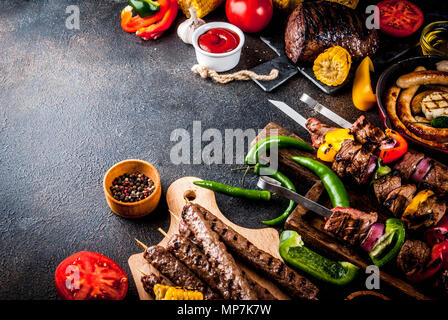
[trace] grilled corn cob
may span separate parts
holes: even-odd
[[[187,18],[190,18],[189,8],[193,8],[196,12],[198,18],[201,18],[205,16],[209,13],[217,8],[224,0],[177,0],[179,6]]]
[[[186,290],[182,288],[178,287],[167,286],[167,285],[156,284],[154,287],[155,299],[158,300],[203,300],[203,295],[201,292],[192,290]]]
[[[339,4],[344,5],[350,8],[355,9],[357,6],[359,2],[359,0],[327,0],[327,1],[339,3]]]
[[[352,62],[351,57],[347,50],[339,46],[334,46],[326,50],[318,56],[314,62],[313,69],[315,75],[318,80],[329,86],[336,86],[342,84],[348,76]]]

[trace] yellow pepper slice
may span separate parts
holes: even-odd
[[[317,152],[317,157],[323,161],[328,162],[333,162],[336,155],[341,148],[342,144],[345,140],[352,140],[355,138],[350,133],[350,129],[336,129],[327,133],[325,137],[325,143],[320,146]]]
[[[351,66],[352,61],[349,52],[341,46],[334,46],[326,50],[317,57],[314,62],[313,69],[315,75],[318,80],[325,84],[329,86],[337,86],[343,83],[347,77],[349,73]]]
[[[352,97],[353,103],[357,109],[362,111],[366,111],[372,108],[376,103],[376,96],[373,91],[371,83],[370,71],[374,72],[374,68],[372,60],[367,55],[362,61],[358,67],[356,71],[352,89]]]
[[[424,202],[430,197],[435,194],[434,193],[434,192],[430,190],[422,190],[414,197],[406,208],[403,214],[403,217],[414,214],[418,209],[419,205]]]

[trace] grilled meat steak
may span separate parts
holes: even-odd
[[[439,163],[435,162],[430,170],[423,180],[423,185],[439,193],[439,194],[446,195],[448,192],[448,167]]]
[[[392,212],[395,216],[400,217],[404,210],[412,199],[417,189],[415,185],[407,184],[393,190],[387,197],[383,204],[386,207]]]
[[[338,128],[328,126],[328,125],[321,123],[318,119],[314,118],[308,118],[305,125],[311,136],[312,144],[314,148],[318,149],[325,141],[325,137],[327,133]]]
[[[442,198],[435,196],[431,196],[425,201],[419,204],[417,211],[413,213],[403,215],[402,220],[407,223],[408,229],[417,229],[423,226],[427,227],[431,227],[436,225],[441,220],[444,215],[446,211],[446,202]]]
[[[142,276],[141,279],[144,290],[154,298],[155,298],[154,287],[157,284],[172,286],[173,284],[170,280],[165,277],[161,275],[157,275],[153,273],[150,273],[150,274]]]
[[[217,233],[226,245],[228,249],[232,251],[236,256],[253,267],[258,271],[276,283],[292,296],[294,297],[313,300],[316,296],[318,292],[318,288],[306,278],[300,275],[289,267],[282,261],[274,257],[268,253],[259,249],[247,239],[228,226],[206,209],[196,204],[188,203],[184,206],[184,211],[193,211],[200,214],[210,223],[211,229]]]
[[[202,292],[205,299],[219,299],[219,295],[214,292],[205,284],[188,268],[180,261],[177,259],[163,247],[155,245],[148,248],[144,253],[144,258],[157,269],[160,273],[166,277],[176,285],[186,288],[191,288]]]
[[[345,140],[342,145],[341,148],[335,157],[335,159],[332,165],[332,169],[333,169],[339,177],[345,177],[347,168],[351,163],[353,158],[361,149],[362,145],[357,143],[352,140]]]
[[[202,249],[208,260],[218,273],[222,284],[230,293],[232,299],[237,300],[253,300],[257,299],[257,295],[250,287],[246,279],[237,265],[234,259],[227,250],[224,244],[220,241],[219,236],[212,228],[212,224],[195,208],[199,205],[188,203],[184,207],[182,213],[182,218],[192,233]]]
[[[365,25],[365,17],[358,12],[340,4],[324,1],[301,2],[292,13],[289,18],[285,33],[285,47],[287,56],[295,63],[299,62],[313,62],[319,54],[329,47],[336,46],[341,46],[347,49],[353,59],[359,59],[368,55],[371,56],[377,51],[379,43],[376,29],[368,30]]]
[[[372,226],[378,220],[378,214],[375,212],[367,213],[351,208],[343,208],[337,207],[332,210],[332,214],[325,224],[324,229],[334,235],[338,238],[352,245],[358,244],[362,242]]]
[[[399,171],[401,176],[405,179],[408,180],[410,179],[412,175],[415,171],[418,164],[425,156],[423,153],[421,153],[413,151],[407,151],[404,156],[395,164],[394,169]]]
[[[397,257],[397,265],[403,272],[407,276],[409,276],[416,272],[425,266],[429,259],[430,258],[431,250],[428,245],[424,242],[419,240],[406,240],[401,249]]]
[[[401,177],[397,175],[392,174],[388,174],[375,181],[373,185],[374,191],[379,203],[383,203],[389,194],[394,190],[400,187],[401,187]]]

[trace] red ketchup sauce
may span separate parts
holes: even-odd
[[[207,52],[212,53],[224,53],[229,52],[233,50],[238,47],[240,40],[239,36],[234,32],[226,28],[213,28],[199,36],[198,40],[198,44],[201,49]]]

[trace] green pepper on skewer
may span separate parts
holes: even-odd
[[[269,201],[271,198],[271,192],[264,190],[255,190],[247,189],[236,187],[221,183],[212,181],[198,180],[200,181],[194,181],[193,184],[205,188],[221,193],[232,196],[245,198],[255,200],[260,200]]]
[[[264,172],[263,173],[268,176],[280,182],[282,186],[294,192],[296,192],[295,186],[292,182],[287,176],[280,172],[258,163],[254,168],[254,173],[260,176],[260,168],[263,168]],[[266,221],[262,221],[264,224],[272,226],[280,224],[284,222],[292,212],[296,206],[296,204],[294,201],[290,200],[288,207],[285,210],[279,217]]]
[[[258,159],[260,155],[270,150],[273,145],[279,148],[292,147],[303,150],[308,151],[313,151],[313,147],[307,143],[299,139],[287,136],[271,136],[258,141],[248,152],[245,158],[245,163],[250,164],[255,164],[259,162]]]
[[[318,161],[306,157],[294,156],[292,159],[303,166],[307,168],[316,174],[321,180],[330,197],[333,207],[350,207],[349,197],[343,183],[337,175],[328,167]]]
[[[392,218],[386,221],[385,233],[377,242],[373,248],[369,253],[369,255],[372,261],[376,266],[381,267],[383,266],[397,256],[405,240],[405,228],[403,223],[400,219]]]
[[[351,282],[356,276],[359,269],[358,267],[348,262],[336,262],[324,257],[305,247],[300,235],[296,231],[282,231],[280,239],[279,253],[286,263],[308,273],[318,279],[330,283],[337,285],[345,285]]]
[[[153,15],[159,11],[160,9],[160,5],[158,2],[150,0],[129,0],[129,4],[140,17],[143,18],[149,17]]]

